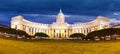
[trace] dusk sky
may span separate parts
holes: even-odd
[[[62,9],[63,12],[66,16],[66,21],[71,24],[72,24],[76,22],[88,22],[93,20],[96,19],[97,16],[103,16],[108,17],[112,19],[115,19],[120,20],[120,0],[0,0],[0,24],[7,25],[9,26],[10,24],[11,17],[15,16],[20,15],[24,16],[25,19],[35,22],[46,23],[51,24],[49,23],[55,22],[56,17],[57,13],[58,15],[59,9]]]

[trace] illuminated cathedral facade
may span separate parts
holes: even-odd
[[[60,11],[56,17],[56,22],[54,22],[51,24],[38,23],[29,21],[25,19],[21,16],[16,16],[11,19],[11,28],[16,29],[22,30],[29,34],[30,35],[35,35],[35,33],[40,33],[40,32],[48,34],[50,37],[51,38],[69,38],[70,35],[74,33],[82,33],[86,35],[90,32],[102,29],[109,28],[109,20],[110,22],[109,18],[104,17],[100,16],[99,16],[94,20],[90,22],[83,23],[79,23],[69,24],[66,22],[65,21],[65,16],[62,12],[61,9]]]

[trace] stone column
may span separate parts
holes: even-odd
[[[53,34],[53,29],[51,29],[51,36],[54,37]]]
[[[80,33],[82,33],[81,28],[79,29]]]
[[[58,31],[58,36],[57,37],[61,36],[60,35],[59,30]]]
[[[85,34],[85,28],[83,28],[83,34]]]
[[[31,26],[31,36],[33,31],[33,30]]]
[[[33,28],[33,36],[35,33],[35,28]]]
[[[34,28],[34,33],[36,33],[36,28]]]
[[[67,33],[67,29],[65,29],[64,34],[65,32],[64,37],[66,38]]]
[[[81,33],[83,33],[83,28],[81,28]]]
[[[66,29],[66,34],[65,35],[67,39],[68,37],[68,29]]]
[[[29,27],[27,25],[26,30],[26,32],[29,33]]]
[[[52,36],[55,37],[54,34],[54,29],[52,29]]]
[[[37,29],[39,28],[36,28],[36,32],[37,34]]]

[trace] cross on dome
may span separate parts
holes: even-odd
[[[62,13],[62,10],[60,8],[60,13]]]

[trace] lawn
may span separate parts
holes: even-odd
[[[99,42],[93,41],[88,41],[90,42],[86,41],[72,40],[41,40],[35,41],[37,40],[22,40],[18,39],[18,40],[11,38],[6,38],[0,37],[0,54],[120,54],[120,42],[119,40],[115,41],[104,41],[106,42],[102,41],[97,41]]]

